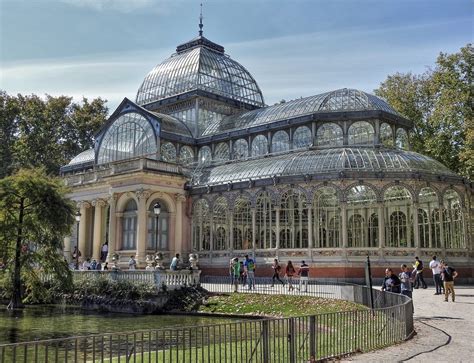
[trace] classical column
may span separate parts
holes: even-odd
[[[117,230],[116,223],[117,219],[116,212],[116,205],[117,195],[113,193],[108,200],[109,206],[109,220],[108,243],[108,254],[106,260],[107,262],[111,262],[114,254],[117,248],[117,244],[116,231]]]
[[[177,253],[182,253],[183,245],[183,203],[186,199],[185,195],[179,194],[175,194],[176,202],[176,211],[175,226],[174,247],[175,245],[174,252]]]
[[[92,202],[92,204],[95,208],[94,215],[94,225],[93,238],[92,259],[99,261],[100,259],[102,242],[102,218],[103,208],[107,203],[101,199],[97,199]]]
[[[81,216],[79,224],[79,234],[78,238],[79,242],[79,252],[80,250],[82,256],[81,257],[83,261],[85,259],[89,256],[86,256],[87,230],[87,212],[91,205],[87,202],[80,202],[78,206],[79,206]]]
[[[342,236],[342,246],[343,248],[347,248],[348,244],[348,240],[347,221],[347,204],[344,200],[342,203],[341,201],[341,216]]]
[[[414,246],[411,246],[416,248],[418,248],[417,249],[421,247],[420,244],[419,227],[418,212],[418,203],[413,203],[413,228],[414,242]]]
[[[63,240],[63,255],[65,259],[69,262],[70,262],[72,257],[70,256],[72,255],[71,248],[71,236],[65,236]]]
[[[143,266],[145,260],[147,243],[147,213],[146,202],[150,195],[150,192],[146,190],[139,190],[135,192],[135,193],[139,201],[138,206],[138,217],[137,240],[137,245],[136,252],[137,262],[139,266]]]
[[[275,207],[275,215],[276,221],[275,219],[276,233],[276,245],[277,255],[280,247],[280,207]]]
[[[379,248],[382,249],[385,247],[385,226],[384,211],[384,207],[383,202],[379,202],[377,203],[378,215],[378,224],[379,244]]]
[[[118,251],[122,250],[123,248],[123,212],[117,212],[115,213],[116,217],[116,230],[115,228],[116,233],[116,237],[115,250]]]

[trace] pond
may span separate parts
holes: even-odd
[[[101,313],[94,311],[88,311],[77,308],[55,305],[54,306],[28,307],[22,310],[9,311],[5,309],[0,310],[0,344],[76,336],[112,332],[122,332],[147,329],[154,329],[175,326],[190,326],[214,324],[232,321],[228,318],[181,315],[141,315],[110,313]]]

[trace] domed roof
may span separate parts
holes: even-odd
[[[211,124],[204,132],[203,136],[229,131],[235,129],[247,128],[278,121],[315,113],[341,112],[350,111],[363,111],[378,110],[387,112],[400,117],[400,115],[383,100],[371,94],[359,90],[343,88],[338,90],[286,102],[275,105],[246,112],[241,114],[228,116]]]
[[[288,153],[243,161],[231,162],[201,170],[193,179],[193,186],[206,185],[215,185],[241,181],[265,179],[276,177],[306,175],[320,177],[330,174],[355,171],[361,178],[364,173],[392,174],[405,173],[429,174],[439,176],[458,177],[453,172],[437,161],[423,155],[413,152],[395,149],[367,147],[342,147],[326,149],[313,149]]]
[[[137,93],[136,102],[142,105],[195,90],[201,90],[227,97],[233,100],[260,107],[264,107],[264,100],[260,89],[251,74],[240,64],[232,59],[224,53],[224,48],[202,36],[198,37],[177,47],[177,52],[153,69],[145,78]]]
[[[95,157],[94,149],[89,149],[87,150],[82,152],[74,157],[68,164],[69,165],[75,165],[82,164],[94,161]]]

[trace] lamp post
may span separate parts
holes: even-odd
[[[156,202],[153,207],[154,214],[156,218],[156,222],[155,231],[156,235],[155,246],[155,254],[156,254],[158,247],[159,230],[158,225],[159,220],[159,216],[161,212],[161,204],[158,202]]]
[[[76,254],[75,259],[76,259],[75,263],[75,267],[77,271],[79,268],[79,225],[81,218],[81,214],[78,210],[77,213],[75,215],[75,219],[77,223],[76,232]]]

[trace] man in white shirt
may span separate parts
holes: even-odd
[[[442,290],[441,271],[441,266],[439,261],[437,261],[437,257],[433,256],[432,260],[429,265],[429,266],[432,270],[433,278],[436,290],[435,295],[440,295]]]

